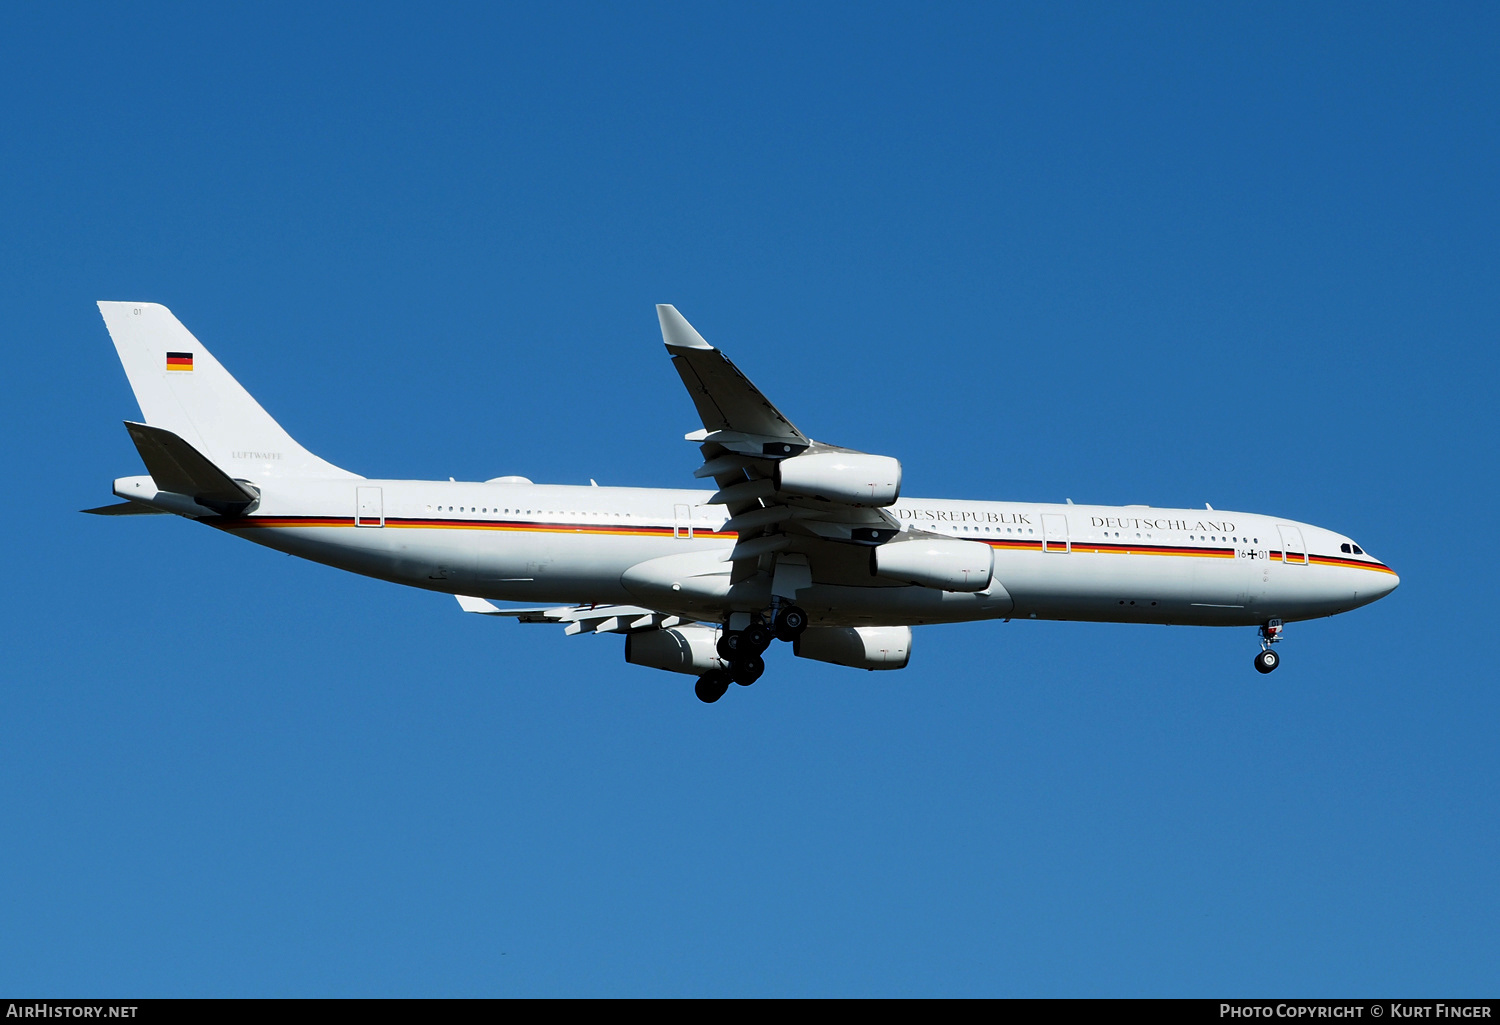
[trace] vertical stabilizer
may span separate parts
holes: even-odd
[[[293,440],[166,307],[153,303],[100,301],[98,305],[147,424],[177,434],[233,478],[256,481],[280,478],[332,477],[351,478],[358,477],[314,455]]]

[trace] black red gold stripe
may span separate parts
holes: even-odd
[[[180,352],[167,352],[166,357],[166,369],[176,371],[193,371],[194,358],[192,353]]]
[[[1139,545],[1073,541],[1071,551],[1098,554],[1141,554],[1220,558],[1235,558],[1235,550],[1231,548],[1214,548],[1159,545]]]
[[[1294,565],[1300,564],[1305,556],[1309,564],[1335,566],[1379,571],[1395,575],[1395,571],[1383,564],[1373,560],[1361,560],[1344,557],[1312,554],[1304,556],[1301,552],[1284,553],[1279,550],[1271,550],[1270,557],[1276,561],[1282,561],[1284,554],[1287,562]]]
[[[686,536],[686,528],[673,526],[557,523],[553,522],[415,518],[396,518],[386,517],[384,528],[470,530],[615,536],[665,537]],[[357,525],[354,517],[259,516],[209,521],[224,529],[316,527],[352,527]],[[735,540],[738,534],[694,527],[692,538]],[[371,526],[377,521],[370,517],[364,525]]]
[[[1311,555],[1310,560],[1313,564],[1368,569],[1394,574],[1394,570],[1378,562],[1335,556]]]
[[[421,518],[387,518],[383,527],[401,529],[434,529],[646,537],[686,537],[686,528],[668,525],[579,524],[554,522]],[[1049,553],[1145,555],[1231,559],[1237,557],[1235,548],[1109,543],[1074,540],[1070,550],[1066,542],[1048,540]],[[228,530],[258,528],[355,527],[355,517],[273,516],[208,519],[211,525]],[[1376,561],[1334,556],[1312,555],[1308,557],[1312,564],[1371,570],[1394,574],[1392,569]],[[1044,551],[1043,539],[1009,538],[996,539],[962,538],[980,542],[1002,551]],[[693,527],[693,539],[736,540],[737,533]],[[1271,561],[1282,562],[1283,552],[1271,549],[1268,554]],[[1295,561],[1302,553],[1290,553]]]

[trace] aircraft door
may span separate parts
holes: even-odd
[[[1291,565],[1307,565],[1309,560],[1306,547],[1304,543],[1300,528],[1290,525],[1278,524],[1277,528],[1282,542],[1282,562]]]
[[[1042,524],[1044,532],[1043,543],[1043,552],[1069,552],[1071,548],[1067,518],[1062,514],[1042,514]]]
[[[382,488],[361,486],[356,488],[356,507],[355,526],[360,527],[384,527],[384,521]]]
[[[674,509],[674,538],[691,540],[693,536],[693,526],[691,516],[691,507],[686,504],[675,504]]]

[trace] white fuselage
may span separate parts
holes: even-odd
[[[963,593],[911,585],[869,574],[867,586],[850,586],[852,560],[868,559],[868,548],[830,545],[828,558],[841,560],[838,586],[819,582],[820,557],[811,558],[811,583],[796,596],[818,625],[910,625],[998,618],[1024,618],[1236,626],[1328,616],[1373,602],[1398,584],[1396,573],[1333,531],[1290,520],[1226,511],[901,498],[888,509],[905,527],[989,545],[994,551],[994,583],[983,592]],[[337,479],[267,482],[258,505],[242,517],[205,519],[211,524],[264,546],[372,577],[442,592],[509,601],[567,604],[648,602],[661,610],[712,622],[737,609],[763,609],[770,598],[764,583],[729,586],[727,555],[737,536],[723,531],[724,508],[705,504],[709,491],[485,483]],[[647,562],[659,568],[648,580],[638,570]],[[129,498],[129,478],[117,483],[117,492]]]

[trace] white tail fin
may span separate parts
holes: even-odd
[[[315,456],[293,440],[166,307],[157,304],[101,301],[98,305],[146,422],[183,438],[231,477],[255,481],[282,478],[330,477],[353,478],[358,477]]]

